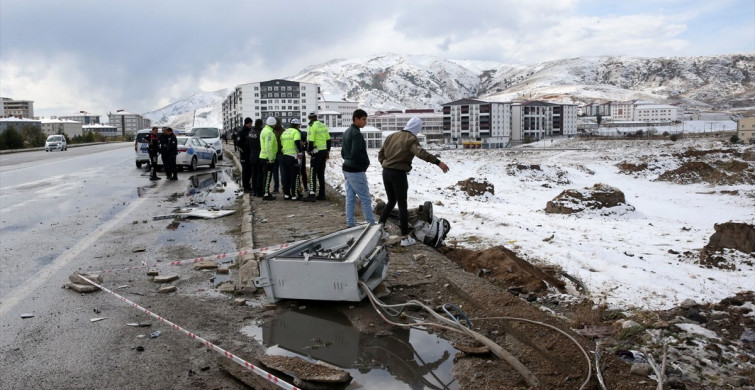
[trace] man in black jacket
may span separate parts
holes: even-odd
[[[239,157],[242,170],[242,183],[243,191],[249,193],[253,193],[253,188],[250,182],[252,174],[251,155],[249,137],[252,130],[253,120],[247,116],[244,121],[244,126],[242,126],[240,131],[237,131],[238,137],[238,145],[240,152]]]
[[[144,140],[148,143],[148,152],[150,164],[150,180],[160,180],[160,177],[157,176],[157,165],[158,157],[160,149],[160,145],[157,127],[153,127],[151,131]]]
[[[173,132],[173,128],[167,127],[163,129],[163,133],[160,140],[161,153],[167,180],[177,180],[177,176],[176,157],[178,153],[177,143],[177,139]]]
[[[356,197],[359,198],[366,221],[371,224],[375,224],[366,172],[370,164],[366,149],[366,143],[360,129],[366,126],[367,120],[367,113],[361,109],[356,109],[352,116],[352,125],[343,133],[341,154],[343,158],[343,164],[342,168],[345,180],[345,187],[346,191],[345,200],[345,205],[346,221],[347,227],[351,227],[355,226],[355,209]]]

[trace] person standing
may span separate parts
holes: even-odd
[[[273,193],[278,193],[283,184],[285,173],[283,172],[284,168],[282,162],[281,139],[281,135],[285,130],[282,125],[280,118],[276,118],[276,123],[273,129],[278,145],[278,151],[276,155],[276,160],[274,164],[273,173],[273,186],[274,188]]]
[[[281,161],[278,162],[282,167],[282,174],[286,176],[281,178],[283,187],[284,200],[300,200],[301,198],[299,191],[299,168],[302,152],[301,135],[299,129],[300,123],[300,119],[293,119],[290,123],[290,127],[283,132],[280,137],[282,154]]]
[[[266,125],[261,132],[260,139],[261,150],[258,158],[264,163],[264,193],[263,200],[273,200],[276,198],[270,194],[270,186],[278,150],[278,145],[273,128],[277,122],[274,117],[268,117],[266,121]]]
[[[249,138],[252,134],[252,119],[248,117],[244,121],[244,126],[242,126],[240,130],[236,132],[238,142],[236,142],[240,151],[239,157],[242,170],[242,186],[244,192],[253,194],[254,191],[251,182],[253,169],[252,168],[251,151],[250,147],[251,143]]]
[[[436,165],[445,173],[449,170],[447,165],[421,147],[416,136],[422,128],[422,121],[417,117],[413,117],[407,123],[403,130],[390,135],[386,138],[378,155],[378,159],[383,169],[382,174],[388,201],[380,216],[379,223],[384,224],[387,220],[393,208],[398,202],[400,227],[402,237],[401,246],[410,246],[417,242],[409,235],[407,201],[408,183],[407,174],[412,168],[412,160],[416,156],[423,160]]]
[[[365,141],[360,129],[367,125],[367,113],[361,109],[356,109],[352,116],[352,125],[343,133],[341,154],[343,159],[342,169],[345,181],[345,210],[347,227],[355,227],[355,203],[358,196],[366,222],[370,224],[375,224],[375,219],[372,210],[371,200],[367,178],[366,171],[370,164]]]
[[[148,152],[150,163],[150,176],[149,180],[160,180],[161,178],[157,176],[157,164],[160,147],[158,132],[158,127],[153,127],[151,131],[148,135],[146,141],[148,144]]]
[[[306,162],[306,154],[308,142],[307,141],[307,131],[301,130],[300,128],[301,140],[301,151],[300,168],[299,166],[300,172],[301,182],[303,189],[300,196],[302,197],[307,194],[308,184],[308,172]]]
[[[264,180],[263,175],[263,168],[264,162],[261,161],[259,157],[261,149],[260,141],[260,137],[263,127],[263,121],[259,118],[254,121],[254,125],[249,134],[248,139],[250,151],[251,171],[251,183],[255,196],[259,197],[263,197],[263,184]]]
[[[325,173],[326,161],[329,157],[329,153],[331,146],[330,134],[326,125],[318,120],[316,113],[310,113],[308,117],[309,121],[308,138],[308,151],[311,156],[311,163],[309,179],[309,194],[305,201],[326,200],[325,189]]]
[[[177,138],[174,134],[173,129],[169,127],[163,129],[163,132],[160,141],[163,164],[167,180],[177,180],[177,176],[176,157],[178,153]]]

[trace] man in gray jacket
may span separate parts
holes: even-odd
[[[365,127],[367,122],[367,113],[361,109],[356,109],[352,116],[352,125],[343,133],[341,154],[343,158],[343,164],[342,168],[345,180],[345,205],[346,221],[347,227],[351,227],[355,226],[355,209],[356,197],[359,198],[366,221],[371,224],[375,224],[366,172],[370,164],[366,149],[366,142],[361,132],[361,128]]]

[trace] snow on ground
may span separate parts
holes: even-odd
[[[721,148],[717,140],[684,139],[677,142],[661,141],[587,141],[559,139],[526,148],[499,150],[445,150],[437,152],[451,170],[445,175],[435,166],[415,158],[409,177],[409,208],[415,207],[428,200],[434,202],[435,215],[451,221],[451,230],[445,242],[475,249],[503,245],[535,263],[555,264],[587,285],[593,299],[620,308],[667,309],[688,298],[701,302],[716,302],[743,290],[755,290],[755,268],[740,262],[737,271],[703,268],[697,265],[697,255],[714,232],[713,224],[731,221],[755,224],[755,185],[713,186],[704,183],[683,185],[653,180],[665,170],[679,167],[670,153],[694,147],[700,149]],[[565,190],[591,187],[597,183],[607,184],[623,191],[630,206],[607,215],[595,212],[566,215],[544,213],[545,204]],[[376,149],[368,150],[372,163],[367,172],[373,199],[386,199]],[[615,164],[623,161],[636,162],[642,156],[653,156],[655,165],[664,169],[631,175],[621,174]],[[471,177],[493,184],[495,194],[472,197],[454,187],[456,183]],[[327,181],[343,191],[340,149],[334,149],[326,171]],[[513,169],[510,164],[539,164],[542,171]],[[740,190],[738,195],[721,194],[720,190]],[[741,259],[753,262],[749,255],[742,254]],[[669,251],[681,253],[692,251],[688,256],[673,254]]]

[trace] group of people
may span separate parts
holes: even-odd
[[[162,155],[162,160],[167,180],[177,180],[177,173],[176,158],[178,151],[177,139],[171,127],[163,127],[161,134],[158,134],[158,127],[153,127],[148,135],[145,139],[148,145],[148,152],[150,163],[150,180],[160,180],[161,178],[157,176],[157,165],[158,155]]]
[[[300,130],[301,122],[297,119],[290,120],[289,129],[283,129],[279,119],[268,117],[264,123],[260,118],[254,121],[250,118],[245,118],[243,127],[234,131],[234,146],[239,150],[242,169],[242,185],[244,191],[265,200],[276,200],[275,194],[282,186],[283,200],[295,200],[308,201],[325,200],[325,168],[331,146],[330,136],[327,126],[318,120],[316,114],[309,113],[308,133]],[[310,172],[306,168],[306,155],[310,155]],[[271,193],[270,187],[272,183],[275,187]],[[303,183],[304,191],[300,192],[300,187]]]
[[[380,216],[378,223],[384,225],[394,207],[398,204],[402,246],[409,246],[417,243],[410,235],[407,203],[408,183],[407,174],[412,168],[412,161],[415,156],[423,160],[436,165],[446,174],[450,168],[437,157],[422,148],[416,136],[422,128],[422,120],[414,116],[408,122],[403,130],[392,134],[385,139],[378,155],[378,159],[383,169],[382,176],[388,201]],[[371,224],[376,224],[373,212],[366,171],[370,164],[365,140],[361,132],[367,122],[367,113],[359,108],[352,114],[352,124],[343,135],[341,152],[343,160],[342,168],[345,181],[345,209],[347,227],[355,226],[355,210],[356,198],[359,198],[366,221]]]

